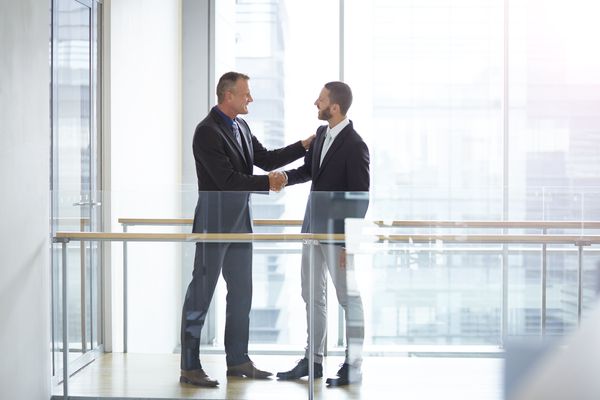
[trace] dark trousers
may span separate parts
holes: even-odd
[[[199,350],[201,331],[204,324],[209,306],[221,271],[227,286],[225,334],[224,340],[227,366],[239,365],[248,361],[249,320],[252,298],[252,243],[197,243],[194,264],[193,277],[187,289],[182,312],[181,341],[181,370],[191,370],[201,368],[199,357]]]

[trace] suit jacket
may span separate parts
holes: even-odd
[[[312,179],[311,191],[307,204],[302,229],[302,233],[345,233],[345,218],[364,218],[369,204],[368,192],[370,185],[369,162],[369,152],[367,146],[358,133],[354,129],[351,121],[337,136],[333,141],[320,166],[321,153],[325,139],[327,126],[322,126],[317,129],[316,137],[305,156],[304,165],[294,170],[286,171],[288,175],[288,185],[305,182]]]
[[[252,222],[249,201],[251,192],[269,191],[268,175],[253,175],[254,164],[267,172],[281,167],[307,154],[301,141],[279,149],[269,151],[253,136],[247,123],[242,118],[236,118],[242,141],[242,149],[234,138],[231,129],[220,115],[213,109],[204,120],[200,122],[196,128],[193,140],[193,150],[198,181],[199,198],[194,218],[193,231],[197,233],[210,232],[237,233],[252,232]]]

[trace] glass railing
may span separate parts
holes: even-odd
[[[489,388],[492,397],[479,397],[480,391],[464,398],[502,398],[502,360],[507,341],[526,338],[566,338],[591,314],[599,287],[600,221],[583,199],[596,197],[590,190],[563,196],[558,189],[543,189],[514,199],[515,217],[503,219],[492,201],[478,207],[465,193],[463,211],[458,203],[447,209],[443,199],[410,202],[428,192],[414,189],[403,198],[380,198],[374,194],[349,192],[314,192],[286,189],[282,193],[205,192],[157,189],[131,192],[61,193],[53,222],[53,348],[56,397],[63,394],[64,361],[71,363],[67,389],[72,396],[104,395],[85,382],[100,377],[99,367],[112,370],[111,397],[144,397],[155,382],[160,396],[160,378],[172,386],[166,397],[188,397],[195,386],[178,383],[182,319],[186,354],[197,345],[205,371],[220,381],[219,394],[228,398],[267,398],[271,391],[317,398],[370,398],[381,392],[378,380],[396,362],[404,366],[408,357],[491,361]],[[256,384],[226,376],[225,350],[234,352],[224,338],[239,335],[239,326],[247,325],[248,354],[258,367],[274,372],[290,370],[309,344],[316,349],[312,356],[326,366],[323,379],[300,379],[301,385],[267,381]],[[362,364],[363,381],[342,394],[328,390],[325,378],[334,376],[348,349],[354,364]],[[145,362],[167,371],[156,381],[151,378],[137,390],[128,377],[143,372]],[[251,300],[248,322],[239,322],[240,311],[230,307]],[[307,344],[307,309],[311,315],[314,342]],[[383,385],[389,396],[396,397],[395,388]],[[193,277],[201,284],[188,290]],[[320,349],[323,324],[326,332]],[[208,296],[216,279],[214,295]]]

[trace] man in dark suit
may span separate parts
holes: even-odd
[[[345,218],[364,218],[368,205],[368,193],[370,184],[369,165],[369,153],[366,144],[354,129],[352,122],[345,116],[352,102],[351,88],[343,82],[330,82],[325,85],[315,103],[319,119],[327,121],[328,125],[319,127],[314,141],[305,157],[304,165],[294,170],[286,171],[289,185],[312,180],[311,190],[301,231],[307,233],[345,233],[344,226]],[[354,277],[353,258],[347,257],[342,243],[321,243],[314,249],[312,262],[314,270],[314,332],[315,354],[314,377],[322,377],[322,366],[326,329],[326,270],[328,270],[334,284],[338,301],[344,310],[346,326],[346,353],[345,360],[335,378],[326,379],[329,386],[339,386],[361,381],[362,346],[364,339],[364,316],[362,302]],[[309,245],[304,245],[302,251],[301,277],[302,295],[306,305],[308,319],[310,250]],[[308,345],[304,357],[291,371],[277,373],[277,377],[282,380],[297,379],[309,375],[308,354]]]
[[[195,212],[193,233],[252,233],[252,220],[250,206],[250,192],[279,191],[285,183],[286,176],[280,172],[272,172],[267,175],[253,175],[253,165],[270,172],[304,156],[314,136],[280,149],[269,151],[253,136],[247,123],[236,116],[248,113],[248,104],[253,101],[248,84],[249,76],[231,71],[221,77],[217,86],[218,103],[196,128],[193,143],[193,150],[197,172],[199,197]],[[271,373],[257,369],[248,356],[249,320],[252,298],[252,243],[197,243],[192,280],[187,289],[182,312],[181,341],[181,369],[180,382],[201,386],[215,387],[219,381],[209,378],[202,368],[199,357],[199,348],[201,332],[220,272],[227,283],[225,336],[224,340],[228,375],[262,379],[269,377]]]

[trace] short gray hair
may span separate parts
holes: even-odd
[[[224,99],[225,93],[233,88],[238,80],[241,79],[249,80],[251,78],[243,73],[233,72],[228,72],[221,76],[218,82],[216,90],[217,98],[220,104]]]

